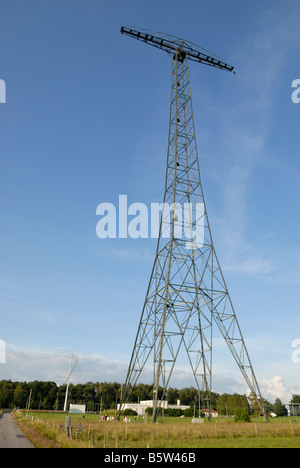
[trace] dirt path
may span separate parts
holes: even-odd
[[[0,448],[34,448],[33,444],[26,438],[21,430],[17,425],[9,412],[4,412],[0,418]]]

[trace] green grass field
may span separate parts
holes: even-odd
[[[17,421],[36,446],[47,447],[80,448],[214,448],[300,448],[300,418],[276,418],[267,423],[260,419],[254,419],[249,423],[236,423],[232,420],[218,418],[210,422],[206,420],[201,424],[191,424],[191,418],[159,418],[156,424],[139,417],[136,422],[127,423],[115,421],[109,421],[99,422],[99,415],[86,414],[84,419],[75,415],[71,415],[71,428],[68,437],[65,427],[66,415],[61,413],[29,413],[28,418],[25,412],[17,412],[15,416]]]

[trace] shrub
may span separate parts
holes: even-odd
[[[182,412],[184,411],[178,408],[169,408],[166,410],[166,414],[168,414],[168,416],[173,417],[178,417],[182,416],[184,412]]]
[[[121,414],[124,416],[136,416],[137,414],[137,412],[133,410],[128,408],[128,409],[123,410]]]
[[[192,408],[191,408],[184,410],[184,413],[183,413],[185,417],[194,417],[194,409]]]
[[[244,409],[238,408],[240,409],[237,409],[234,421],[237,422],[251,422],[251,420],[249,415]]]

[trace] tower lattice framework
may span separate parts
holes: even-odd
[[[156,254],[125,383],[120,408],[128,399],[133,388],[137,383],[146,364],[152,355],[153,361],[153,421],[156,421],[157,412],[167,395],[167,391],[179,352],[185,351],[193,374],[201,403],[210,411],[210,406],[212,383],[212,326],[216,324],[231,352],[252,394],[257,400],[261,410],[265,414],[264,406],[259,388],[236,315],[214,247],[201,182],[194,123],[188,59],[196,60],[189,51],[190,44],[182,40],[171,41],[171,50],[163,49],[169,43],[159,43],[155,36],[123,28],[121,32],[150,43],[157,40],[153,45],[167,51],[172,56],[172,74],[168,149],[164,196]],[[209,60],[218,60],[220,65],[211,65],[232,71],[233,68],[213,57],[207,56]],[[203,233],[199,243],[196,234],[198,228]]]

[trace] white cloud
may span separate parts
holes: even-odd
[[[69,369],[70,354],[66,352],[62,353],[60,352],[31,349],[19,347],[13,349],[8,344],[6,356],[6,364],[1,365],[1,378],[16,381],[30,381],[34,380],[53,381],[59,384],[66,382]],[[120,381],[124,378],[127,366],[117,361],[98,355],[78,355],[75,353],[74,360],[77,364],[73,373],[71,381],[75,383],[80,382],[113,380]]]
[[[13,349],[8,345],[6,364],[1,364],[1,379],[10,379],[14,381],[32,381],[36,380],[53,381],[60,385],[65,383],[68,375],[70,354],[51,351],[46,351],[34,349]],[[80,355],[75,354],[74,360],[77,364],[71,378],[71,383],[77,383],[109,381],[124,383],[129,363],[96,354]],[[247,385],[237,369],[233,360],[222,365],[214,365],[213,384],[213,391],[220,393],[238,393],[243,394],[247,393]],[[278,376],[258,380],[262,396],[273,403],[277,397],[281,399],[284,404],[288,404],[293,394],[300,394],[300,384],[296,382],[287,384],[283,378]],[[174,372],[169,386],[180,388],[196,385],[190,366],[178,364]],[[149,363],[143,371],[139,382],[152,383],[153,369]]]
[[[231,258],[230,262],[227,261],[224,265],[224,271],[239,272],[248,274],[261,275],[267,275],[274,271],[274,262],[270,259],[265,259],[256,255],[254,257],[242,259],[240,258]]]
[[[270,379],[263,379],[259,381],[261,392],[264,398],[273,402],[278,398],[285,404],[289,403],[292,397],[292,391],[288,387],[284,381],[281,376],[276,376]]]
[[[66,352],[45,351],[34,348],[28,349],[20,347],[14,347],[8,346],[6,363],[1,366],[1,378],[16,381],[32,381],[36,380],[53,381],[60,385],[65,383],[68,375],[70,354]],[[113,359],[96,354],[82,355],[75,353],[74,360],[77,364],[71,378],[72,383],[84,383],[90,381],[94,382],[99,381],[114,381],[124,383],[128,367],[128,362]],[[217,368],[213,379],[214,391],[231,393],[236,392],[246,393],[246,385],[244,381],[231,375],[222,375],[222,368]],[[171,379],[170,386],[181,388],[191,386],[195,386],[195,382],[190,365],[178,364],[174,371]],[[139,382],[147,383],[151,384],[153,377],[153,371],[151,363],[147,363],[141,375]],[[230,363],[235,367],[234,361]]]
[[[227,103],[228,111],[219,113],[224,133],[220,136],[223,156],[219,182],[222,189],[223,211],[222,216],[214,222],[218,242],[222,247],[226,270],[239,272],[269,278],[279,273],[280,252],[264,249],[265,240],[262,232],[259,244],[253,241],[253,228],[248,212],[248,205],[255,172],[265,158],[272,129],[271,122],[274,116],[274,94],[278,89],[284,68],[291,58],[291,51],[299,47],[299,29],[297,25],[299,9],[297,2],[290,2],[288,7],[277,4],[266,8],[257,23],[257,33],[245,39],[241,44],[240,50],[236,52],[239,56],[239,64],[236,83],[238,103]],[[258,248],[261,252],[257,253]]]
[[[54,318],[52,314],[44,310],[36,310],[31,312],[32,316],[36,317],[35,318],[48,323],[53,323],[55,322]]]

